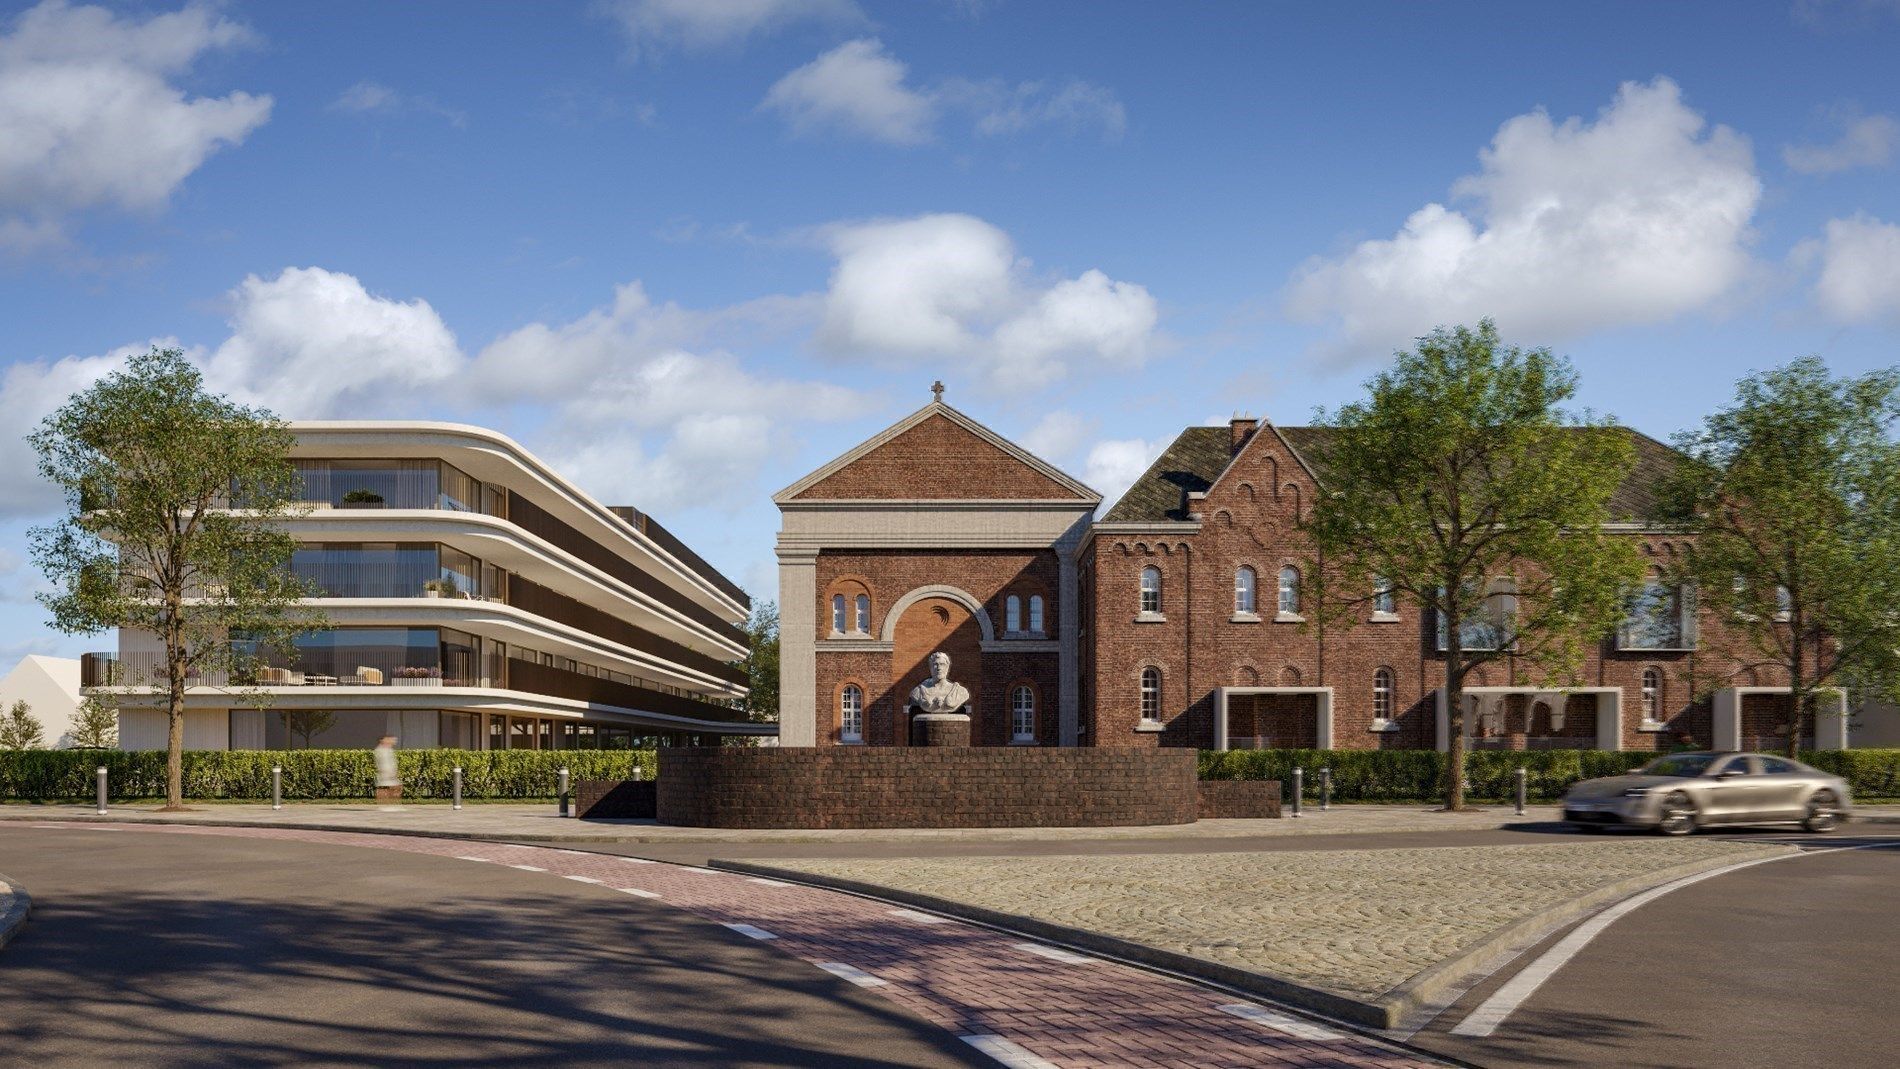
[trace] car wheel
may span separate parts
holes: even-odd
[[[1678,792],[1665,799],[1662,806],[1658,828],[1664,835],[1683,836],[1691,834],[1697,829],[1697,813],[1694,805],[1686,795]]]
[[[1810,798],[1803,826],[1806,831],[1819,834],[1830,832],[1837,826],[1839,818],[1838,802],[1830,792],[1820,791]]]

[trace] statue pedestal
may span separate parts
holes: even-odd
[[[971,722],[968,713],[919,713],[912,716],[909,742],[916,747],[966,747],[970,746]]]

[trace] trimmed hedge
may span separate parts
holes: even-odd
[[[1282,750],[1202,751],[1199,763],[1200,777],[1212,780],[1281,780],[1290,793],[1293,769],[1304,768],[1307,793],[1317,795],[1320,767],[1332,769],[1332,799],[1344,802],[1423,802],[1443,798],[1445,755],[1430,750]],[[1467,796],[1481,800],[1509,800],[1515,796],[1514,772],[1520,765],[1527,770],[1527,795],[1533,801],[1556,801],[1575,781],[1625,773],[1658,756],[1655,752],[1580,750],[1507,751],[1487,750],[1466,753]],[[1900,749],[1805,751],[1800,759],[1816,768],[1847,778],[1855,799],[1900,798]]]
[[[459,764],[464,768],[463,796],[467,799],[551,799],[557,794],[558,768],[566,766],[572,779],[632,779],[636,768],[650,780],[658,770],[655,751],[469,751],[440,749],[398,751],[398,763],[406,798],[449,798],[452,794],[452,769]],[[288,800],[368,799],[374,796],[374,767],[370,750],[300,750],[296,751],[187,751],[182,755],[184,796],[189,799],[269,800],[272,765],[283,767],[283,797]],[[165,751],[28,750],[0,752],[0,800],[92,799],[95,795],[95,768],[107,767],[110,796],[116,799],[161,798],[165,795]]]

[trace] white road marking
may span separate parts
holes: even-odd
[[[1270,1010],[1254,1004],[1231,1004],[1218,1007],[1221,1011],[1297,1038],[1323,1041],[1347,1039],[1345,1034],[1294,1016]]]
[[[643,898],[652,899],[657,899],[661,897],[658,893],[651,891],[638,888],[626,887],[616,889],[622,893]]]
[[[775,934],[748,924],[731,922],[723,922],[726,927],[754,939],[769,940],[779,938]]]
[[[473,856],[459,855],[455,859],[466,861],[491,863],[491,859]]]
[[[1095,963],[1097,959],[1058,948],[1035,943],[1023,942],[1014,945],[1017,949],[1065,964],[1078,965]]]
[[[873,987],[886,986],[889,982],[849,964],[832,962],[818,962],[817,967],[861,987]]]
[[[776,887],[786,887],[791,885],[785,882],[761,877],[752,877],[747,881],[757,884]]]
[[[718,870],[702,867],[686,865],[678,865],[674,867],[680,871],[690,872],[700,874],[724,875],[726,874]]]
[[[1624,915],[1671,892],[1704,880],[1757,865],[1845,851],[1888,847],[1900,844],[1884,842],[1813,850],[1740,862],[1699,873],[1656,887],[1607,908],[1580,925],[1537,959],[1520,971],[1450,1030],[1450,1034],[1477,1037],[1490,1036],[1526,1000],[1599,934]]]
[[[598,856],[592,852],[572,849],[560,848],[556,848],[553,852],[586,857]]]
[[[1010,1069],[1059,1069],[1055,1064],[1033,1054],[1017,1044],[1000,1036],[985,1034],[961,1035],[962,1040]]]
[[[911,909],[896,909],[891,911],[891,915],[926,924],[945,924],[954,923],[952,919]]]
[[[654,863],[651,859],[647,859],[638,857],[626,856],[621,856],[621,860],[629,863],[642,864],[650,864]]]
[[[562,877],[572,881],[590,884],[600,884],[604,881],[591,877],[580,875],[565,875]]]
[[[538,872],[546,872],[546,868],[524,864],[511,864],[507,867],[510,867],[525,871]]]

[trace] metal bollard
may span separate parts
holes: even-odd
[[[104,766],[99,766],[96,771],[97,814],[103,816],[108,814],[108,769]]]
[[[1515,790],[1516,814],[1520,816],[1524,815],[1526,811],[1527,789],[1527,769],[1523,766],[1519,766],[1515,773]]]
[[[272,765],[272,808],[274,812],[282,810],[281,785],[281,779],[282,769],[280,765]]]
[[[632,777],[634,781],[642,781],[644,777],[644,769],[642,765],[636,764],[633,769]]]
[[[1329,809],[1331,786],[1331,777],[1330,766],[1325,766],[1320,771],[1320,809],[1323,813]]]
[[[1292,806],[1291,816],[1298,819],[1302,814],[1303,778],[1303,768],[1297,766],[1293,773]]]
[[[459,812],[462,808],[463,774],[463,768],[458,765],[453,767],[453,783],[452,810]]]
[[[558,771],[559,816],[564,817],[569,816],[569,769],[563,765]]]

